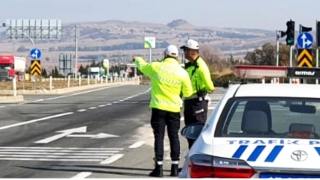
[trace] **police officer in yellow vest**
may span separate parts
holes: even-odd
[[[155,177],[163,177],[163,167],[164,145],[165,126],[167,126],[168,135],[170,143],[170,154],[172,162],[171,169],[171,176],[178,176],[178,168],[180,157],[180,143],[179,139],[180,119],[181,104],[182,102],[180,95],[182,92],[183,97],[191,96],[193,91],[190,79],[186,70],[181,67],[177,59],[178,55],[178,49],[175,45],[170,45],[166,48],[165,57],[161,62],[153,62],[150,64],[146,63],[141,57],[132,58],[140,71],[151,79],[151,99],[149,107],[152,109],[151,122],[151,127],[152,125],[155,140],[154,144],[155,158],[154,157],[155,165],[155,169],[148,175]]]
[[[189,62],[185,64],[185,68],[187,71],[191,80],[193,89],[193,95],[190,97],[184,99],[184,117],[185,125],[196,123],[205,123],[207,118],[208,106],[208,93],[214,93],[214,85],[211,79],[210,71],[205,61],[199,55],[199,45],[197,41],[189,39],[185,45],[179,48],[184,49],[185,60],[186,58]],[[194,142],[193,140],[188,140],[189,148],[190,149]]]

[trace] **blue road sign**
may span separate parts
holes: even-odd
[[[40,60],[42,54],[40,49],[34,48],[35,49],[31,49],[30,53],[30,57],[35,60]]]
[[[303,32],[302,34],[301,32],[297,38],[297,44],[299,48],[304,49],[311,49],[313,44],[313,38],[311,34],[307,32]]]

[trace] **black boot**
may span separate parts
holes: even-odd
[[[178,164],[172,164],[171,167],[171,171],[170,176],[177,177],[179,173],[179,171]]]
[[[163,167],[161,163],[161,165],[157,164],[157,161],[155,164],[155,168],[154,169],[149,175],[149,176],[156,177],[163,177]]]

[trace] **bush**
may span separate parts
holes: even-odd
[[[221,87],[226,88],[228,87],[230,82],[236,81],[240,81],[233,73],[229,73],[231,74],[227,74],[222,76],[214,75],[212,75],[212,79],[214,83],[214,86],[217,87]]]

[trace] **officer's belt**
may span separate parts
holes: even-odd
[[[185,97],[184,100],[186,100],[198,98],[198,95],[196,94],[194,94],[189,97]]]
[[[184,97],[184,100],[196,99],[199,98],[197,94],[193,94],[192,96],[188,97]],[[205,95],[204,99],[205,97],[206,101],[208,99],[208,95]]]

